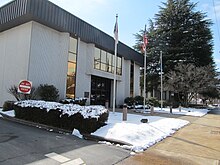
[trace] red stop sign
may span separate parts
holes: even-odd
[[[31,81],[23,80],[21,81],[20,82],[18,87],[18,91],[19,93],[30,94],[32,85],[32,82]]]

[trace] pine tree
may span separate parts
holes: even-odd
[[[212,65],[214,69],[214,63],[212,55],[213,46],[212,39],[213,39],[210,27],[212,25],[211,21],[207,19],[205,14],[195,10],[196,4],[192,3],[188,0],[168,0],[167,3],[163,3],[164,7],[160,7],[160,10],[158,14],[156,14],[155,21],[156,28],[155,30],[156,35],[159,36],[159,40],[161,47],[163,51],[164,68],[164,72],[166,73],[171,70],[180,62],[187,63],[191,63],[199,67],[200,66]]]
[[[168,72],[173,70],[179,63],[183,64],[187,64],[191,63],[197,67],[207,66],[207,65],[211,66],[215,73],[215,64],[212,56],[213,50],[213,37],[210,28],[212,24],[211,20],[206,19],[206,14],[199,11],[195,11],[197,3],[191,3],[190,0],[167,0],[167,2],[162,4],[159,8],[159,12],[155,16],[154,21],[152,20],[149,21],[149,25],[147,31],[147,36],[149,41],[147,47],[147,86],[148,91],[157,88],[159,84],[159,75],[160,71],[159,58],[160,51],[164,52],[163,53],[163,70],[165,77]],[[138,32],[140,33],[135,34],[136,42],[134,48],[139,52],[143,34],[143,31]]]
[[[199,11],[195,11],[197,3],[191,3],[190,0],[167,0],[167,3],[162,3],[163,7],[160,6],[160,10],[155,16],[155,21],[151,20],[150,19],[149,24],[148,35],[149,43],[147,47],[148,59],[148,68],[152,67],[150,62],[156,62],[156,59],[159,60],[159,52],[163,50],[163,68],[165,73],[171,70],[180,62],[187,63],[191,63],[197,66],[201,66],[212,65],[214,70],[215,64],[212,56],[213,50],[213,37],[210,28],[212,24],[211,20],[206,19],[206,14]],[[134,48],[140,51],[140,42],[142,41],[142,37],[143,31],[140,31],[140,33],[135,34],[136,42]]]

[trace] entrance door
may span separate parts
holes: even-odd
[[[91,105],[101,105],[105,106],[105,102],[108,101],[110,104],[110,100],[111,84],[111,80],[109,79],[99,77],[95,76],[92,76],[91,79],[91,99],[90,101]]]

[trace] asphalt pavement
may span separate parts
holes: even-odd
[[[71,135],[62,134],[49,131],[35,127],[8,121],[0,117],[0,165],[22,165],[26,164],[31,165],[83,165],[108,165],[115,164],[125,158],[130,156],[130,152],[115,146],[110,146],[103,144],[98,144],[97,142],[85,140],[79,138]]]
[[[220,108],[214,108],[210,110],[209,114],[213,114],[220,115]]]

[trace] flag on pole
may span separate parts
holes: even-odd
[[[118,15],[116,15],[116,22],[114,28],[114,35],[115,41],[118,45]]]
[[[143,53],[144,51],[145,53],[146,47],[146,46],[148,43],[148,41],[146,33],[146,24],[145,26],[145,30],[143,36],[143,42],[141,48]]]

